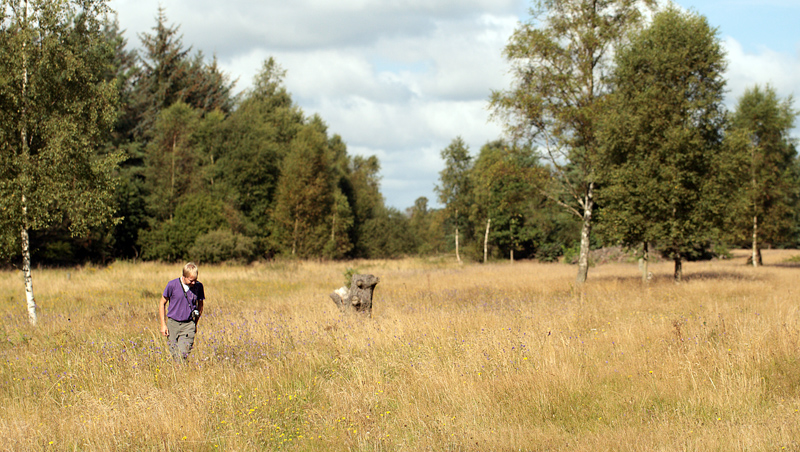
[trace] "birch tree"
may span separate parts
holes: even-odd
[[[670,8],[656,15],[651,26],[631,38],[631,43],[618,50],[616,57],[617,64],[613,76],[614,92],[607,100],[601,131],[603,173],[602,214],[618,238],[626,245],[656,242],[662,254],[674,261],[674,280],[682,279],[682,263],[688,256],[714,239],[730,216],[728,207],[735,203],[739,182],[735,179],[740,162],[736,153],[728,152],[722,141],[725,118],[723,106],[725,59],[720,41],[704,17]]]
[[[582,220],[577,283],[586,282],[589,264],[588,258],[595,203],[597,156],[596,126],[599,100],[609,91],[605,75],[610,70],[613,48],[640,22],[642,6],[655,3],[649,0],[539,0],[531,10],[531,20],[514,31],[504,55],[511,64],[511,72],[515,79],[510,89],[492,93],[491,100],[494,116],[503,122],[513,137],[530,139],[538,145],[541,153],[554,169],[554,184],[545,192],[547,196]]]
[[[306,258],[323,255],[326,243],[331,239],[331,215],[335,200],[335,189],[328,147],[328,140],[319,118],[315,118],[311,123],[303,127],[291,144],[291,150],[284,160],[276,194],[275,203],[272,219],[275,223],[273,230],[275,243],[281,250],[294,257]]]
[[[113,171],[118,161],[118,155],[98,155],[102,134],[110,130],[115,114],[116,90],[114,83],[102,81],[103,68],[114,55],[103,36],[101,20],[107,9],[104,0],[2,0],[0,11],[0,128],[0,221],[5,231],[18,231],[16,242],[20,250],[29,320],[35,326],[37,317],[31,270],[31,246],[29,232],[57,224],[67,224],[73,236],[85,233],[89,228],[110,221],[113,213]]]
[[[523,242],[533,241],[540,231],[530,224],[529,206],[536,203],[542,182],[547,180],[544,169],[539,165],[537,157],[531,149],[514,146],[510,146],[503,140],[488,143],[482,147],[471,172],[473,199],[472,214],[474,224],[486,223],[484,234],[484,263],[488,258],[488,244],[490,240],[509,256],[510,260],[514,261],[514,253],[520,249]]]
[[[445,205],[445,210],[454,223],[454,242],[457,262],[461,263],[459,236],[461,231],[460,227],[467,218],[467,213],[470,206],[471,187],[470,174],[472,167],[472,160],[467,146],[461,137],[457,137],[446,148],[441,151],[441,156],[445,162],[445,167],[440,173],[441,185],[437,185],[435,189],[441,202]]]
[[[792,225],[792,209],[796,199],[797,176],[794,171],[797,154],[795,142],[789,135],[794,125],[797,114],[792,105],[794,99],[790,97],[781,101],[771,86],[763,88],[756,86],[746,90],[738,102],[736,110],[732,116],[733,133],[739,132],[744,136],[748,163],[748,180],[746,186],[748,214],[744,222],[751,233],[751,264],[756,267],[761,264],[761,242],[765,241],[774,243],[784,241]]]

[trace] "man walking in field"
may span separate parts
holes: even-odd
[[[203,284],[198,281],[198,267],[192,262],[185,264],[181,277],[168,282],[164,290],[159,306],[160,332],[168,338],[169,350],[175,360],[186,360],[192,348],[196,332],[197,323],[203,312],[204,296]]]

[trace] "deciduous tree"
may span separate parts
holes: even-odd
[[[546,194],[582,220],[577,283],[585,283],[589,265],[588,259],[595,201],[598,142],[596,138],[599,100],[609,91],[605,76],[609,70],[613,49],[640,22],[642,5],[655,3],[649,0],[539,0],[531,11],[532,19],[515,30],[504,53],[511,64],[515,80],[510,90],[493,92],[491,102],[495,116],[503,121],[512,135],[533,140],[554,169],[554,186]]]
[[[226,120],[227,142],[217,164],[217,180],[230,190],[232,201],[256,227],[263,239],[270,227],[269,213],[272,208],[283,159],[289,154],[291,143],[303,126],[304,119],[302,111],[293,102],[283,83],[285,72],[272,57],[264,62],[261,70],[254,79],[253,87],[244,93],[240,105]]]
[[[545,170],[538,165],[537,158],[531,149],[508,145],[505,141],[501,140],[485,144],[481,149],[471,173],[474,197],[472,213],[474,224],[484,221],[488,224],[485,240],[490,239],[513,260],[515,251],[520,251],[524,243],[541,238],[537,232],[528,221],[529,205],[535,203],[546,177]],[[484,255],[488,254],[486,243]]]
[[[454,241],[457,262],[461,262],[459,243],[460,232],[467,223],[469,209],[471,205],[471,189],[470,172],[472,168],[472,158],[469,153],[468,147],[461,137],[457,137],[446,148],[441,151],[441,156],[445,163],[445,167],[440,173],[440,184],[435,187],[440,202],[445,205],[445,209],[454,227]]]
[[[728,216],[728,208],[735,200],[737,159],[721,145],[725,117],[723,107],[725,59],[719,39],[704,17],[670,8],[655,16],[652,24],[632,38],[630,44],[618,49],[613,80],[614,89],[605,106],[601,131],[603,166],[602,215],[610,231],[625,244],[656,242],[663,253],[675,262],[675,281],[681,280],[683,259],[715,238]]]
[[[113,171],[119,159],[115,154],[98,155],[102,134],[111,128],[115,114],[116,90],[113,82],[103,80],[104,70],[112,50],[103,36],[101,19],[108,8],[103,0],[64,1],[42,0],[2,0],[0,5],[0,143],[0,220],[4,231],[15,231],[19,234],[29,318],[33,325],[37,319],[31,274],[29,231],[42,229],[53,224],[66,223],[73,234],[82,234],[92,227],[109,221],[112,217]]]
[[[301,129],[296,139],[292,141],[290,153],[284,159],[277,189],[273,220],[276,245],[293,256],[302,257],[321,256],[331,235],[329,218],[334,204],[334,187],[331,169],[330,155],[327,148],[327,136],[318,124],[313,121]]]
[[[772,87],[768,85],[763,89],[758,86],[746,90],[738,102],[736,110],[732,116],[732,133],[742,134],[745,140],[748,165],[748,179],[745,183],[748,214],[745,221],[738,224],[748,224],[751,235],[751,261],[754,266],[761,265],[760,244],[764,241],[776,244],[786,243],[792,227],[792,211],[797,202],[797,192],[798,176],[796,172],[797,153],[794,140],[790,137],[798,112],[792,107],[793,99],[790,97],[781,101]]]

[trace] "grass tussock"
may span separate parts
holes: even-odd
[[[41,321],[36,329],[27,325],[21,276],[16,272],[0,272],[0,407],[0,450],[357,450],[361,451],[676,450],[800,450],[800,330],[796,268],[785,264],[793,252],[764,252],[765,268],[745,267],[743,255],[731,260],[685,264],[685,283],[673,284],[669,262],[650,266],[656,278],[643,286],[635,264],[607,264],[593,268],[586,286],[574,286],[575,267],[527,262],[465,265],[415,260],[319,264],[294,262],[200,268],[208,302],[188,365],[173,364],[158,330],[156,305],[166,282],[179,274],[180,265],[117,263],[108,267],[35,271],[34,281]],[[339,286],[348,267],[379,276],[372,319],[340,316],[327,294]]]

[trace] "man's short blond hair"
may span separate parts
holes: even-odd
[[[197,265],[192,262],[188,262],[183,268],[183,276],[188,278],[191,277],[197,278],[198,274],[198,269]]]

